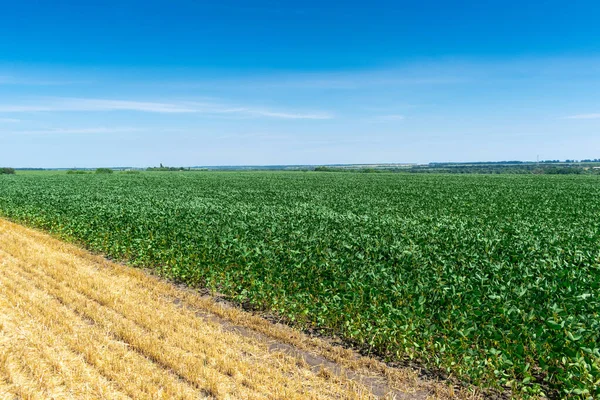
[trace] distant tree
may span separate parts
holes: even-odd
[[[165,166],[161,163],[159,167],[149,167],[145,170],[148,171],[186,171],[186,169],[183,167],[171,167]],[[187,170],[190,170],[189,167]]]
[[[0,168],[0,174],[15,174],[15,170],[14,168],[4,167],[5,168]]]
[[[112,174],[113,172],[113,170],[108,168],[99,168],[95,170],[96,175],[97,174]]]

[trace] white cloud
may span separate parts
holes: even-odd
[[[288,119],[309,119],[320,120],[331,119],[334,117],[330,114],[324,113],[312,113],[308,114],[298,113],[293,113],[277,112],[262,110],[246,110],[250,113],[254,115],[268,117]]]
[[[0,123],[17,123],[21,121],[22,120],[11,118],[0,118]]]
[[[350,90],[364,88],[388,86],[416,86],[449,85],[467,82],[473,79],[457,73],[453,75],[436,71],[420,73],[418,71],[406,70],[382,69],[384,70],[372,70],[341,72],[328,72],[284,74],[280,73],[270,74],[266,76],[258,75],[254,76],[250,79],[226,78],[191,81],[175,81],[159,83],[158,85],[174,88],[197,89],[212,87],[278,88],[289,89],[319,89]],[[157,85],[153,81],[150,85]]]
[[[79,98],[46,98],[42,102],[19,104],[0,104],[0,112],[9,113],[36,112],[49,112],[112,111],[130,111],[160,113],[196,113],[210,115],[226,114],[247,117],[262,117],[286,119],[309,119],[318,120],[334,118],[330,113],[313,113],[287,112],[246,107],[238,107],[215,103],[203,103],[185,102],[171,103],[101,99]]]
[[[592,113],[590,114],[582,114],[574,115],[566,117],[568,119],[600,119],[600,113]]]
[[[115,133],[124,133],[140,131],[140,128],[124,127],[94,127],[90,128],[56,128],[46,129],[24,130],[15,130],[8,133],[14,134],[29,135],[40,135],[63,134],[92,134]]]
[[[43,100],[43,103],[33,104],[5,105],[7,104],[0,105],[0,112],[4,112],[8,113],[13,112],[40,112],[63,111],[116,111],[120,110],[163,113],[176,113],[195,112],[195,110],[173,104],[148,102],[114,100],[75,98],[52,98]]]
[[[56,80],[41,79],[31,78],[26,78],[4,75],[0,75],[0,85],[5,85],[38,86],[51,86],[68,85],[75,84],[90,83],[90,81],[78,81]]]

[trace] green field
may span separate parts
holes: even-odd
[[[393,360],[412,360],[482,387],[508,387],[525,396],[543,391],[554,397],[597,398],[600,394],[600,176],[469,175],[426,175],[290,172],[180,172],[98,175],[68,175],[63,172],[0,176],[0,214],[81,243],[91,249],[138,266],[148,266],[173,279],[213,289],[251,307],[268,310],[306,327],[318,327]]]

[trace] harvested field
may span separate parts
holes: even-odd
[[[205,398],[242,399],[261,398],[284,399],[331,398],[356,399],[382,397],[387,398],[466,397],[467,393],[455,393],[445,385],[420,381],[415,372],[389,368],[377,361],[357,356],[350,351],[304,335],[287,327],[272,324],[258,317],[216,302],[189,290],[181,289],[139,270],[116,264],[43,234],[0,219],[0,398],[101,398],[172,399]]]

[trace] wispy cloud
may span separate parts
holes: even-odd
[[[546,79],[574,82],[583,81],[598,82],[598,71],[600,67],[600,57],[520,57],[512,59],[496,60],[492,59],[444,58],[417,61],[372,68],[332,70],[327,71],[263,72],[248,72],[242,75],[215,74],[210,76],[195,74],[166,74],[159,78],[151,81],[140,81],[133,77],[130,84],[137,85],[165,87],[184,90],[197,89],[228,88],[233,90],[244,89],[276,89],[349,91],[367,89],[410,88],[416,87],[431,88],[457,87],[480,82],[510,83]]]
[[[9,113],[38,112],[58,112],[131,111],[157,113],[195,113],[209,115],[229,115],[245,117],[260,117],[286,119],[305,119],[320,120],[333,118],[333,114],[322,112],[292,112],[249,107],[241,107],[218,103],[178,102],[156,102],[121,100],[80,98],[46,98],[35,103],[9,104],[0,104],[0,112]]]
[[[365,88],[384,87],[450,85],[471,81],[472,78],[457,74],[445,74],[437,72],[419,74],[414,71],[394,70],[374,70],[343,72],[326,72],[306,73],[258,75],[242,78],[220,78],[192,81],[174,81],[159,83],[158,86],[164,86],[179,89],[223,87],[249,88],[286,89],[320,89],[349,90]],[[157,86],[156,82],[143,84]]]
[[[591,113],[589,114],[579,114],[565,117],[568,119],[600,119],[600,113]]]
[[[276,112],[264,110],[256,110],[248,109],[247,112],[253,115],[268,117],[287,119],[309,119],[320,120],[331,119],[334,117],[328,113],[296,113]]]
[[[4,104],[0,105],[0,112],[10,113],[29,112],[73,111],[120,111],[118,110],[164,113],[176,113],[195,112],[194,109],[183,107],[173,104],[163,103],[98,99],[76,98],[46,98],[41,103],[11,104]]]
[[[51,79],[43,79],[24,77],[19,77],[8,75],[0,75],[0,85],[10,85],[33,86],[58,86],[63,85],[82,84],[92,82],[87,80],[83,81],[57,80]]]
[[[53,128],[45,129],[23,130],[13,130],[7,133],[18,135],[42,135],[65,134],[96,134],[119,133],[123,133],[136,132],[142,130],[138,128],[128,127],[91,127],[86,128]]]
[[[376,72],[370,72],[350,74],[336,74],[316,76],[301,76],[294,79],[268,82],[264,84],[271,86],[292,87],[310,88],[331,89],[356,89],[368,87],[395,86],[419,86],[443,85],[463,83],[469,80],[465,77],[449,76],[409,76],[400,72],[388,71]]]
[[[17,123],[21,121],[20,119],[10,118],[0,118],[0,123]]]
[[[380,115],[373,117],[373,120],[379,122],[385,122],[400,121],[405,119],[406,118],[404,115],[396,114],[392,114],[390,115]]]
[[[204,102],[202,103],[194,102],[181,103],[186,107],[192,108],[193,112],[211,115],[227,115],[245,118],[261,117],[285,119],[311,119],[316,120],[331,119],[335,117],[331,113],[323,112],[292,112],[253,107],[245,107],[231,106],[216,102]]]

